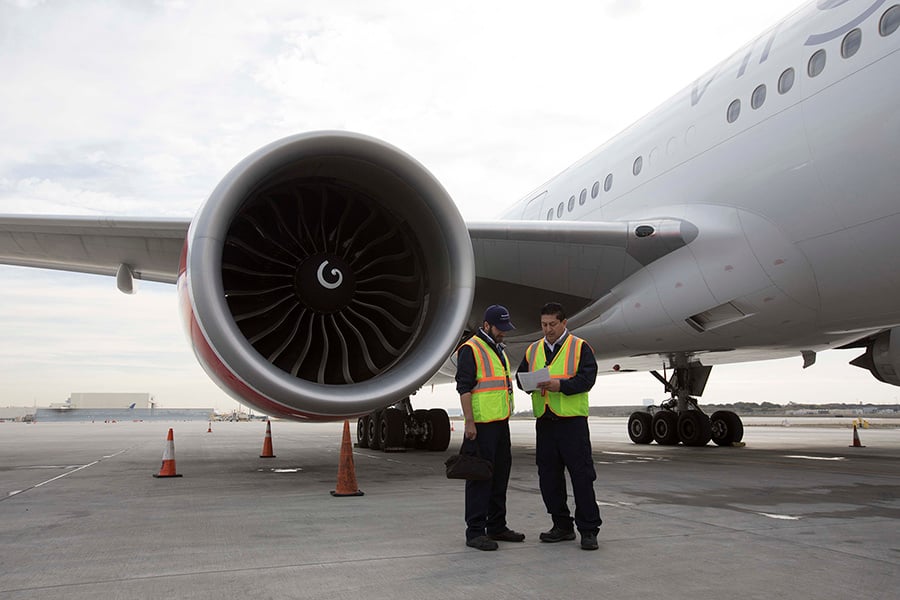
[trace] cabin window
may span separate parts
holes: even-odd
[[[824,69],[826,62],[826,53],[824,49],[820,49],[811,56],[808,63],[808,75],[813,78],[819,75]]]
[[[604,181],[604,191],[608,193],[611,189],[613,182],[613,176],[610,172],[606,177]]]
[[[669,157],[675,154],[677,150],[677,138],[672,137],[667,142],[666,153]]]
[[[795,76],[794,68],[787,68],[780,76],[778,82],[778,90],[779,94],[785,94],[793,87]]]
[[[598,196],[600,187],[600,183],[599,181],[595,181],[592,187],[591,192],[591,198],[594,199]]]
[[[734,99],[728,107],[726,116],[728,123],[734,123],[739,117],[741,108],[741,104],[739,99]]]
[[[856,54],[861,45],[862,33],[860,29],[856,28],[846,34],[841,45],[841,54],[844,59],[849,58]]]
[[[548,221],[552,220],[553,216],[553,208],[549,209],[547,215],[547,219]]]
[[[638,156],[635,160],[633,164],[633,173],[635,176],[639,175],[642,169],[643,161],[642,156]]]
[[[586,201],[587,194],[587,190],[586,189],[582,189],[579,196],[579,205],[584,205]]]
[[[883,36],[887,36],[893,34],[900,26],[900,5],[894,5],[887,10],[883,15],[879,23],[879,33]]]
[[[571,196],[568,202],[568,211],[570,212],[574,209],[575,201],[575,195]]]
[[[564,207],[564,203],[560,202],[557,208],[557,218],[561,218],[563,213]]]
[[[766,86],[763,84],[757,87],[753,92],[751,96],[751,108],[755,110],[760,108],[763,104],[765,102],[767,90]]]

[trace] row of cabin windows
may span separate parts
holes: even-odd
[[[573,195],[569,198],[568,203],[564,202],[560,202],[555,210],[556,218],[561,218],[567,206],[568,212],[574,211],[577,196]],[[612,189],[613,175],[609,172],[603,182],[603,191],[608,192]],[[592,186],[590,192],[591,199],[596,199],[600,192],[601,181],[595,181]],[[584,205],[587,199],[588,191],[585,187],[580,193],[577,200],[579,206]],[[546,220],[552,220],[554,216],[554,209],[550,208],[547,213]]]
[[[883,38],[892,34],[900,27],[900,3],[887,9],[879,21],[879,33]],[[841,44],[841,55],[845,60],[855,55],[861,47],[862,39],[862,31],[858,27],[845,34]],[[824,70],[826,62],[826,50],[820,49],[811,56],[807,65],[807,73],[810,78],[817,77]],[[777,90],[780,95],[784,95],[791,90],[795,82],[795,72],[793,68],[788,68],[780,74],[777,84]],[[577,197],[573,194],[566,203],[561,201],[555,209],[550,208],[545,219],[552,220],[555,212],[557,218],[561,218],[566,210],[573,212]],[[751,109],[760,109],[766,100],[767,88],[764,83],[755,88],[751,95],[750,101]],[[726,116],[728,123],[734,123],[740,115],[741,103],[740,99],[735,99],[728,106]],[[632,172],[634,176],[640,175],[643,165],[643,157],[639,155],[633,162]],[[603,192],[608,192],[612,189],[613,176],[610,172],[603,181]],[[591,198],[596,199],[600,191],[600,181],[595,181],[590,191]],[[585,205],[588,189],[582,189],[577,199],[578,205]]]
[[[890,35],[900,27],[900,5],[892,5],[882,16],[879,22],[879,34],[883,37]],[[861,47],[862,39],[862,32],[859,28],[855,28],[846,34],[841,43],[841,55],[843,59],[848,59],[855,55]],[[821,74],[825,68],[827,56],[825,49],[820,49],[810,56],[807,66],[807,73],[810,78],[814,78]],[[780,76],[777,83],[777,92],[782,95],[791,90],[795,81],[795,72],[793,68],[787,68]],[[751,95],[750,104],[753,110],[759,109],[766,100],[767,89],[764,83],[755,88]],[[740,115],[741,109],[741,99],[735,99],[729,105],[726,112],[726,119],[728,123],[734,123]]]

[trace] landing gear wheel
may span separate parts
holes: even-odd
[[[370,418],[367,414],[366,416],[359,417],[357,421],[357,443],[359,448],[369,448],[368,437],[368,422]]]
[[[375,450],[383,449],[380,442],[381,418],[381,411],[377,411],[367,416],[367,432],[368,448]]]
[[[697,410],[689,410],[679,414],[677,424],[678,436],[683,444],[687,446],[703,446],[707,445],[711,438],[711,427],[709,417]]]
[[[711,423],[712,439],[714,443],[720,446],[729,446],[742,440],[743,434],[743,427],[742,422],[739,416],[733,412],[729,411],[715,411],[710,418]]]
[[[411,440],[407,439],[407,446],[412,446],[417,449],[422,450],[428,450],[433,433],[433,429],[429,415],[428,410],[424,409],[416,409],[409,418],[413,420],[416,431],[422,431],[423,433],[414,436]]]
[[[631,414],[628,421],[628,434],[633,443],[638,444],[650,444],[653,440],[652,417],[648,412],[637,411]]]
[[[660,410],[653,415],[651,426],[654,440],[661,445],[677,445],[679,441],[678,429],[677,425],[678,419],[678,415],[670,410]]]
[[[379,440],[381,445],[381,449],[386,450],[392,448],[403,448],[405,439],[404,420],[403,414],[399,409],[393,408],[388,408],[383,411],[380,422],[379,435]]]
[[[451,434],[449,417],[446,411],[442,409],[429,409],[428,415],[431,425],[431,438],[427,449],[434,451],[445,451],[449,446]]]

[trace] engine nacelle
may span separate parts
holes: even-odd
[[[183,311],[199,361],[218,384],[240,400],[270,414],[301,419],[329,419],[358,415],[392,404],[418,389],[437,371],[458,342],[471,307],[474,291],[474,257],[466,226],[447,192],[421,164],[396,148],[369,137],[343,132],[319,132],[288,137],[261,148],[231,170],[200,209],[189,230],[179,283]]]
[[[868,369],[874,377],[885,383],[900,386],[900,326],[879,334],[869,342],[866,348],[866,353],[853,360],[850,364]]]

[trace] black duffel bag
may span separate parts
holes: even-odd
[[[493,474],[493,463],[490,461],[481,457],[478,445],[474,443],[476,454],[467,454],[462,452],[465,446],[465,440],[460,448],[460,452],[450,457],[445,461],[447,478],[454,479],[475,480],[479,481],[491,479]]]

